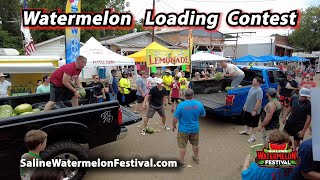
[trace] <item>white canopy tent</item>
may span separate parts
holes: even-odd
[[[91,37],[80,49],[80,55],[86,56],[87,60],[87,66],[91,66],[95,67],[102,66],[116,66],[131,65],[135,65],[134,59],[124,56],[122,56],[110,50],[105,47],[98,41],[93,37]]]
[[[191,55],[191,61],[194,62],[199,62],[216,61],[229,61],[232,59],[228,58],[224,58],[226,57],[216,55],[211,53],[201,51]]]
[[[91,37],[80,49],[80,55],[86,56],[87,60],[87,64],[83,71],[83,78],[89,78],[93,75],[97,74],[97,67],[107,67],[111,68],[113,66],[122,66],[135,65],[135,62],[133,58],[125,57],[127,56],[122,56],[110,50],[105,47],[98,41],[93,37]],[[110,69],[108,69],[108,73],[110,76]],[[135,68],[135,74],[137,74],[136,67]]]

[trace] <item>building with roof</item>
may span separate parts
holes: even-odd
[[[35,43],[36,51],[31,52],[31,56],[58,56],[62,59],[65,59],[65,35],[63,35],[56,37],[36,44]],[[81,42],[80,43],[81,46],[85,44]]]
[[[122,55],[129,55],[139,51],[149,45],[152,41],[152,33],[149,31],[143,31],[141,32],[135,32],[121,36],[106,40],[100,40],[101,44],[106,46],[109,49]],[[157,35],[154,36],[154,41],[164,46],[173,49],[171,48],[176,48],[169,42],[163,39]]]
[[[225,43],[229,45],[225,48],[225,50],[224,57],[239,58],[247,55],[260,56],[268,55],[287,56],[292,56],[292,54],[295,49],[294,47],[290,46],[288,40],[287,36],[275,35],[276,36],[266,37],[250,36],[246,36],[239,38],[238,37],[238,41],[237,46],[235,40],[237,39],[233,38],[227,40],[232,40]]]
[[[223,52],[226,46],[223,33],[222,33],[218,31],[206,31],[202,29],[194,29],[193,31],[192,29],[193,39],[193,43],[194,47],[193,48],[194,52],[197,51],[206,51],[214,53],[218,55],[223,55]],[[188,47],[188,43],[189,29],[172,29],[170,30],[159,31],[155,33],[155,34],[165,40],[170,42],[170,43],[180,47],[186,48]]]

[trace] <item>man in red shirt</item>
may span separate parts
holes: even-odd
[[[44,111],[51,111],[54,106],[56,102],[66,99],[71,99],[71,102],[73,107],[78,106],[79,102],[80,95],[75,88],[71,83],[71,79],[73,79],[76,83],[79,88],[83,88],[81,83],[79,79],[79,75],[81,71],[86,65],[87,59],[83,56],[78,56],[75,62],[68,64],[62,66],[53,73],[50,77],[50,100],[46,105],[44,109]]]

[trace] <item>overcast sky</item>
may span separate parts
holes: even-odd
[[[277,12],[281,13],[286,12],[293,10],[299,9],[303,9],[310,6],[320,4],[320,0],[156,0],[156,12],[162,12],[167,13],[172,12],[181,13],[186,8],[194,8],[201,12],[217,12],[222,13],[222,17],[220,19],[221,24],[218,30],[224,33],[231,32],[249,31],[253,31],[257,33],[256,36],[264,36],[274,34],[276,33],[281,34],[287,34],[290,29],[283,29],[279,28],[275,29],[256,29],[250,28],[240,29],[242,28],[231,29],[226,23],[226,15],[230,10],[235,9],[241,9],[247,12],[260,12],[271,9],[273,12]],[[145,13],[145,9],[149,8],[150,10],[152,7],[152,0],[127,0],[130,4],[129,10],[132,12],[136,20],[143,18]]]

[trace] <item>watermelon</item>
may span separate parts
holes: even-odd
[[[218,81],[222,79],[223,75],[223,73],[219,72],[215,74],[214,79]]]
[[[225,88],[225,91],[227,91],[231,89],[231,87],[229,86]]]
[[[80,88],[78,91],[79,95],[80,93],[81,98],[84,98],[86,96],[86,92],[84,88]]]
[[[32,112],[37,113],[37,112],[41,112],[42,111],[38,108],[34,108],[33,110],[32,108]]]
[[[5,118],[11,117],[11,113],[5,112],[0,112],[0,119]]]
[[[147,133],[151,134],[157,131],[156,130],[155,128],[147,128],[146,131]]]
[[[17,106],[14,108],[14,113],[18,115],[19,115],[26,112],[31,112],[32,110],[32,106],[29,104],[21,104]]]
[[[0,107],[0,111],[14,112],[13,111],[13,109],[11,105],[1,105]]]
[[[25,112],[20,114],[18,115],[22,115],[33,114],[35,112]]]

